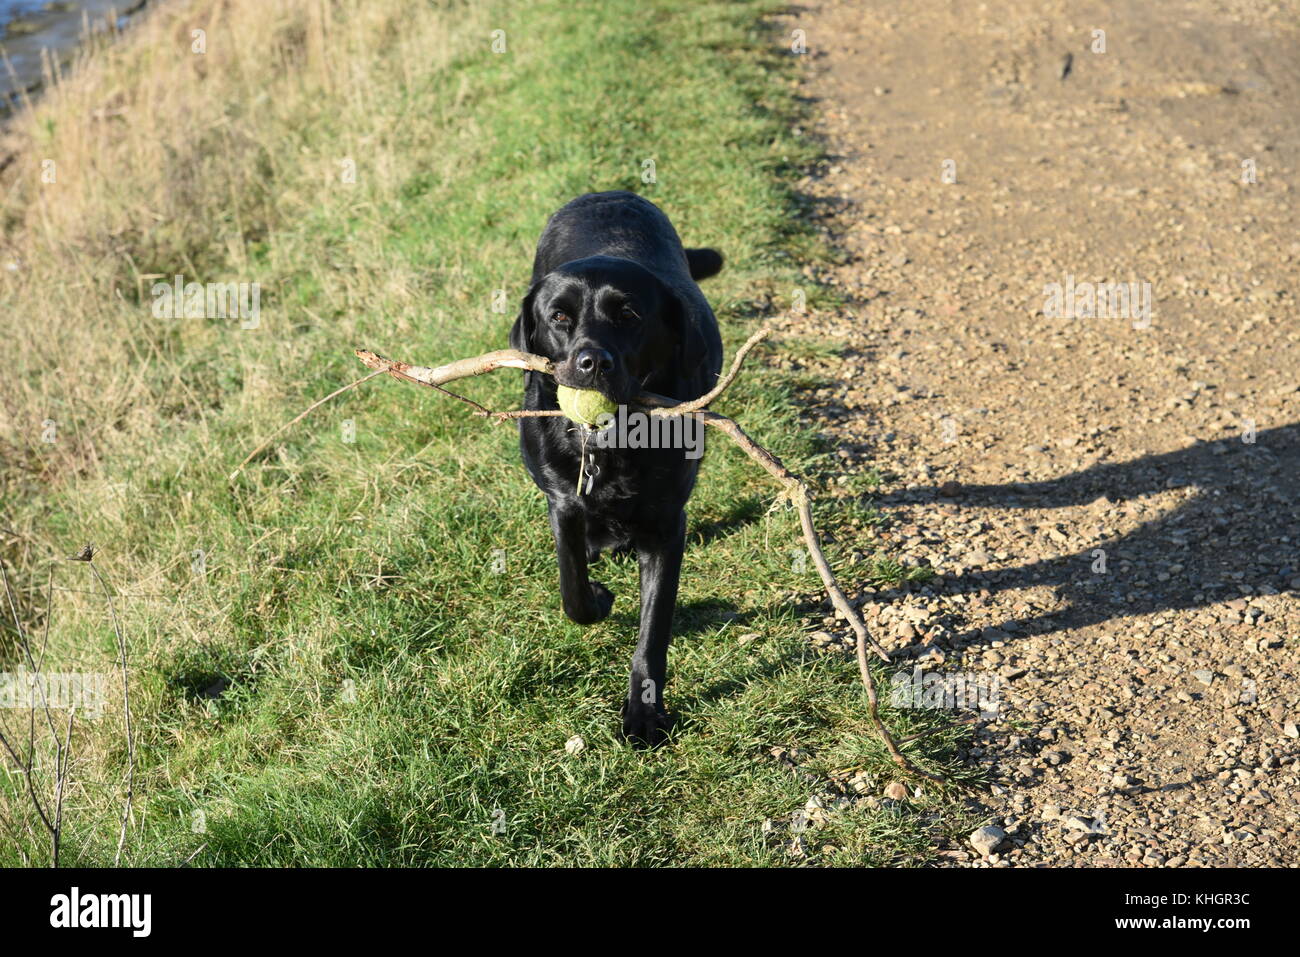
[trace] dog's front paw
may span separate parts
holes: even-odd
[[[590,582],[594,606],[597,610],[597,616],[594,621],[604,620],[611,612],[615,597],[613,593],[600,582]]]
[[[590,595],[589,600],[578,607],[574,607],[578,603],[565,601],[565,613],[570,619],[579,624],[588,625],[604,620],[610,613],[614,600],[614,594],[602,584],[597,582],[590,582]]]
[[[639,698],[627,698],[624,703],[622,713],[622,731],[624,738],[635,748],[655,748],[665,743],[668,739],[672,724],[671,715],[659,705],[643,703]]]

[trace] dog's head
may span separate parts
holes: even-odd
[[[552,359],[557,381],[573,388],[598,390],[617,403],[629,403],[656,374],[672,369],[683,371],[704,353],[704,341],[695,324],[689,321],[681,298],[667,285],[643,267],[629,260],[600,256],[568,262],[538,280],[528,292],[510,335],[511,347]]]

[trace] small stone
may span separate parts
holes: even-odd
[[[810,757],[810,753],[802,748],[773,747],[769,749],[769,754],[780,763],[792,768]]]
[[[581,736],[575,735],[566,741],[565,746],[566,752],[571,755],[575,755],[581,752],[585,747],[585,741]]]
[[[960,494],[962,487],[961,483],[953,480],[949,480],[941,484],[939,488],[939,495],[946,497],[954,497]]]
[[[865,794],[870,791],[873,783],[869,774],[865,771],[860,771],[851,778],[848,783],[850,788],[857,794]]]
[[[1002,828],[990,825],[978,829],[971,834],[969,840],[972,846],[984,856],[992,854],[1006,840],[1007,834]]]
[[[1294,738],[1300,738],[1300,729],[1294,721],[1284,724],[1283,732],[1287,737]]]
[[[1199,669],[1192,672],[1193,677],[1202,684],[1208,687],[1212,686],[1213,682],[1213,672],[1205,669]]]
[[[1081,832],[1085,834],[1101,834],[1105,833],[1105,829],[1099,822],[1085,818],[1079,815],[1074,815],[1064,819],[1064,826],[1073,831]]]
[[[900,782],[895,781],[889,784],[886,788],[884,793],[886,798],[899,801],[906,800],[909,795],[907,787]]]

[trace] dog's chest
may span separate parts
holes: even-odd
[[[573,494],[587,512],[613,523],[636,525],[655,518],[664,508],[665,503],[678,500],[677,489],[687,471],[693,475],[693,463],[686,462],[678,449],[603,449],[589,442],[584,450],[580,445],[573,449],[569,467],[573,473]]]
[[[652,486],[661,469],[651,457],[638,455],[630,450],[601,448],[591,441],[571,447],[569,459],[575,475],[575,494],[584,500],[584,504],[594,507],[606,507],[638,498],[645,489]]]

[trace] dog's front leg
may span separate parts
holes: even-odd
[[[588,572],[586,526],[586,517],[581,508],[550,501],[548,507],[550,521],[556,546],[562,604],[565,614],[572,620],[580,624],[596,623],[607,617],[612,607],[614,596],[604,585],[589,580]]]
[[[672,623],[684,550],[686,521],[684,512],[679,515],[676,530],[664,538],[637,541],[640,569],[641,615],[638,642],[631,662],[629,691],[623,710],[623,734],[635,744],[654,747],[666,740],[670,722],[663,700]]]

